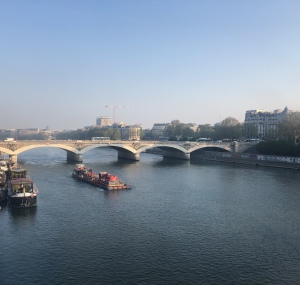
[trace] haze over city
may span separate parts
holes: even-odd
[[[0,2],[1,58],[0,71],[1,117],[0,128],[25,128],[32,127],[58,129],[71,129],[95,124],[96,117],[109,115],[113,120],[113,109],[104,107],[115,105],[129,107],[116,109],[116,121],[131,124],[140,123],[145,128],[150,128],[157,122],[166,123],[176,119],[185,123],[214,124],[230,116],[243,121],[246,110],[257,109],[275,110],[287,108],[300,111],[300,52],[300,31],[299,1],[277,1],[273,0],[255,1],[222,0],[208,1],[174,0],[78,1],[72,0],[50,1],[11,0]]]

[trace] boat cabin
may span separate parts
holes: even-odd
[[[7,169],[7,162],[5,160],[1,159],[0,160],[0,169],[1,169],[6,171]]]
[[[6,175],[5,171],[4,171],[0,169],[0,186],[4,186],[6,182]]]
[[[10,179],[14,179],[25,178],[27,177],[27,170],[23,168],[14,168],[9,170],[9,175],[8,175]]]
[[[32,180],[27,178],[28,179],[20,179],[12,180],[11,183],[11,192],[16,193],[32,193],[34,189],[33,182]]]

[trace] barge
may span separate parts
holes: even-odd
[[[72,177],[78,180],[101,188],[105,190],[114,190],[131,189],[132,187],[121,180],[115,175],[105,172],[94,173],[92,169],[91,168],[87,169],[84,164],[77,164],[75,169],[73,170]]]
[[[6,181],[7,193],[8,203],[11,207],[20,208],[24,208],[33,207],[37,206],[37,198],[38,190],[33,181],[27,174],[27,170],[18,166],[13,166],[8,169],[7,174],[7,183]]]

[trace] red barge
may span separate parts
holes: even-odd
[[[92,169],[91,168],[87,169],[84,164],[77,164],[75,169],[73,170],[72,177],[76,179],[87,183],[101,188],[105,190],[114,190],[131,189],[131,186],[130,186],[123,181],[119,180],[117,176],[109,173],[105,172],[94,173]]]

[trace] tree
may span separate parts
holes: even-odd
[[[172,140],[176,140],[177,137],[182,137],[183,133],[182,132],[182,125],[185,125],[179,122],[181,121],[177,120],[173,120],[172,122],[165,127],[165,132],[171,141]]]
[[[278,125],[278,136],[283,139],[296,142],[297,140],[300,136],[300,112],[293,112],[287,114],[286,118],[281,121]]]
[[[195,134],[194,130],[189,127],[189,126],[185,124],[182,129],[182,138],[183,140],[187,140],[194,139],[195,138]]]
[[[199,128],[198,135],[197,133],[198,138],[212,138],[214,135],[214,130],[213,126],[212,126],[209,124],[205,124],[203,125],[199,125],[198,130]]]
[[[187,139],[192,137],[193,138],[195,137],[195,133],[190,127],[188,124],[181,123],[179,120],[172,120],[171,123],[166,126],[165,130],[166,134],[169,138],[169,140],[187,140]]]
[[[292,141],[286,141],[281,140],[277,141],[265,141],[261,142],[256,145],[256,149],[259,153],[267,155],[289,156],[299,156],[300,152],[300,145],[296,144]]]
[[[171,125],[176,125],[180,124],[180,121],[178,120],[173,120],[172,122],[171,120]]]
[[[237,139],[241,137],[242,135],[242,125],[237,119],[230,117],[225,118],[222,122],[215,124],[214,128],[216,137],[225,139],[223,138]]]
[[[43,133],[39,132],[41,133],[27,134],[18,134],[18,139],[21,140],[43,140],[48,139],[49,135],[45,133]]]
[[[82,130],[80,129],[68,132],[62,133],[58,133],[57,135],[57,139],[72,139],[76,140],[80,139],[85,140],[89,140],[93,137],[110,137],[111,140],[120,140],[121,136],[120,130],[119,129],[105,128],[93,127],[95,128],[91,128],[88,130]]]

